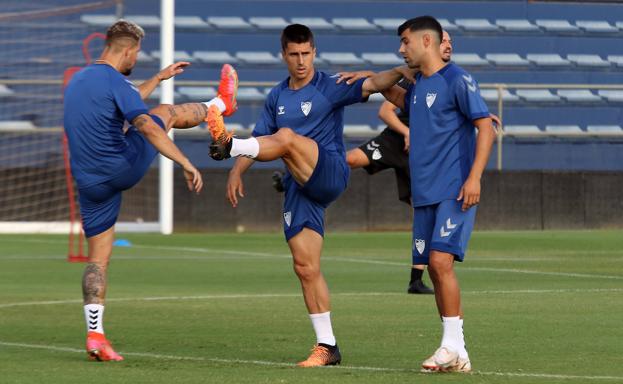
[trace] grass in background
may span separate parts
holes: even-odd
[[[406,295],[410,260],[410,235],[405,233],[353,233],[327,234],[322,266],[331,290],[334,329],[345,360],[340,368],[296,369],[292,364],[306,357],[315,340],[282,234],[120,235],[134,243],[131,248],[115,248],[109,275],[110,282],[105,317],[105,332],[127,360],[120,363],[99,364],[86,361],[80,283],[84,265],[65,262],[67,240],[64,236],[0,235],[0,382],[5,383],[175,383],[207,382],[248,383],[381,383],[424,382],[498,383],[623,382],[620,342],[623,338],[623,242],[619,231],[545,232],[475,232],[465,263],[456,265],[463,292],[466,339],[475,371],[473,375],[428,375],[418,373],[419,365],[439,344],[441,328],[432,296]]]

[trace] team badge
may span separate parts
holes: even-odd
[[[425,240],[420,239],[416,239],[415,242],[415,247],[416,249],[419,253],[421,255],[423,254],[425,247]]]
[[[438,93],[427,93],[426,98],[426,103],[429,108],[432,106],[435,101],[437,94]]]
[[[377,148],[373,151],[372,155],[372,159],[374,160],[378,160],[382,158],[382,155],[379,149]]]
[[[306,101],[308,102],[301,102],[301,109],[305,116],[307,116],[311,110],[312,106],[312,102],[310,101]]]
[[[288,227],[290,226],[291,222],[291,211],[287,211],[289,212],[284,212],[284,220]]]
[[[278,106],[278,110],[277,114],[280,115],[286,114],[285,113],[285,106]]]

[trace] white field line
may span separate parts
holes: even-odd
[[[185,356],[119,351],[119,353],[123,355],[165,360],[192,361],[208,362],[230,364],[256,365],[278,367],[288,367],[295,368],[296,364],[257,360],[231,359],[190,356]],[[547,379],[605,380],[623,380],[623,376],[619,377],[615,376],[566,375],[556,374],[529,373],[525,372],[518,373],[510,372],[496,372],[476,371],[470,375],[498,376],[513,377],[527,377]],[[84,354],[84,350],[75,348],[46,345],[33,344],[9,342],[0,341],[0,346],[29,349],[36,349],[60,352],[77,353]],[[358,366],[341,365],[322,369],[336,369],[366,371],[389,372],[419,373],[419,369]]]
[[[235,256],[243,256],[284,259],[290,259],[291,255],[275,254],[260,252],[253,252],[191,247],[158,246],[140,245],[133,245],[134,248],[145,249],[180,251],[214,254],[227,254]],[[599,275],[575,273],[541,271],[506,268],[493,268],[461,266],[456,270],[461,271],[475,271],[530,274],[538,275],[583,278],[610,279],[615,280],[623,280],[623,276],[619,275]],[[406,263],[378,260],[337,257],[326,256],[322,259],[326,261],[345,262],[379,265],[395,266],[399,266],[403,267],[410,264]],[[47,242],[45,240],[37,242]],[[121,259],[124,257],[117,257]]]
[[[210,295],[175,296],[140,297],[118,298],[108,298],[106,302],[176,301],[199,300],[240,299],[294,298],[301,297],[301,293],[278,293],[272,294],[268,293],[266,294],[232,294]],[[503,295],[522,294],[550,294],[581,293],[612,293],[623,292],[623,288],[618,288],[606,289],[597,288],[593,289],[560,289],[538,290],[493,290],[465,291],[461,294],[468,295],[490,295],[499,294]],[[0,304],[0,309],[5,308],[28,306],[63,305],[64,304],[78,304],[83,302],[79,299],[67,299],[65,300],[31,301]],[[403,292],[347,292],[345,293],[333,293],[332,297],[378,297],[397,296],[408,297]]]

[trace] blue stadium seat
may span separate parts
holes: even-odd
[[[332,24],[328,22],[328,21],[321,17],[291,17],[291,23],[297,23],[305,25],[309,27],[313,32],[318,31],[333,31],[337,28]]]
[[[437,19],[442,26],[443,29],[449,32],[456,31],[460,28],[455,24],[451,22],[447,19],[443,18],[438,18],[440,19]]]
[[[160,28],[161,24],[160,17],[153,15],[125,15],[124,18],[137,24],[143,28]]]
[[[455,24],[463,29],[468,32],[494,32],[499,31],[499,27],[497,25],[493,24],[488,20],[479,18],[478,19],[474,18],[475,19],[464,18],[466,19],[456,19]]]
[[[540,134],[544,133],[535,125],[504,125],[503,127],[504,133],[508,135],[513,135],[518,134],[520,135],[525,134],[529,135]]]
[[[332,23],[340,29],[344,31],[351,32],[373,32],[378,30],[376,26],[364,18],[333,18]]]
[[[0,131],[5,130],[33,130],[37,128],[31,121],[17,120],[7,120],[3,121],[0,121]]]
[[[186,51],[180,50],[176,50],[174,53],[174,61],[186,61],[193,62],[194,58]],[[161,54],[159,50],[155,51],[152,51],[151,54],[152,57],[157,60],[160,60],[161,56]]]
[[[327,62],[332,65],[360,65],[364,64],[364,61],[356,56],[355,54],[348,52],[324,52],[319,55],[321,59]]]
[[[158,87],[149,95],[148,99],[157,101],[159,100],[161,95],[161,91],[160,87]],[[180,93],[174,90],[174,98],[175,100],[179,100],[180,95],[181,97]]]
[[[174,23],[176,28],[185,29],[195,30],[210,29],[209,24],[204,21],[204,20],[197,16],[175,16]]]
[[[569,124],[571,125],[546,125],[545,127],[545,131],[549,133],[558,134],[576,134],[581,133],[583,132],[579,125],[573,125]]]
[[[529,65],[529,61],[520,57],[517,53],[500,53],[498,54],[486,54],[486,59],[498,66],[524,66]]]
[[[13,96],[12,95],[16,92],[14,91],[5,85],[4,84],[0,84],[0,98]]]
[[[406,19],[396,18],[376,18],[372,19],[373,23],[383,30],[393,32],[391,33],[396,33],[397,30],[400,25],[406,21]]]
[[[238,62],[238,59],[233,56],[228,52],[224,51],[194,51],[193,54],[193,58],[197,61],[209,64],[216,64],[220,65],[225,63],[234,64]]]
[[[515,94],[522,99],[528,102],[557,102],[561,100],[560,97],[554,94],[550,91],[546,89],[518,89]]]
[[[237,96],[238,100],[243,101],[262,101],[265,99],[266,95],[257,88],[253,87],[240,87],[238,89]]]
[[[156,60],[147,53],[141,50],[138,55],[137,57],[137,61],[140,63],[152,63]]]
[[[528,60],[538,66],[547,67],[560,67],[571,66],[571,63],[567,60],[563,58],[558,54],[527,54],[526,57]]]
[[[498,89],[481,89],[480,91],[481,95],[486,101],[491,102],[498,102]],[[502,97],[503,101],[508,102],[515,102],[521,99],[519,97],[511,93],[505,88],[502,92]]]
[[[80,16],[80,21],[92,27],[105,28],[109,27],[111,25],[116,21],[116,17],[113,15],[101,15],[89,14],[85,14]]]
[[[261,30],[280,31],[288,25],[287,21],[281,17],[250,17],[249,22],[256,27]]]
[[[542,28],[547,32],[560,33],[575,33],[580,31],[578,27],[573,25],[567,20],[562,20],[540,19],[535,20],[535,24]]]
[[[607,57],[608,61],[618,67],[623,67],[623,55],[608,55]]]
[[[595,67],[609,67],[611,62],[602,59],[599,55],[591,54],[569,54],[566,58],[578,66]]]
[[[623,31],[623,21],[619,21],[615,23],[615,25],[619,30]]]
[[[208,23],[218,29],[230,31],[235,30],[249,31],[254,28],[248,23],[240,17],[234,16],[223,17],[221,16],[211,16],[206,19]]]
[[[217,90],[213,87],[179,87],[178,91],[180,95],[184,96],[190,100],[197,101],[207,101],[217,96]]]
[[[273,64],[278,64],[281,62],[279,58],[267,51],[240,51],[234,55],[241,61],[245,63],[252,64],[260,65]]]
[[[365,124],[344,124],[344,135],[347,137],[369,137],[377,134],[379,132],[375,130],[369,125]]]
[[[564,99],[569,102],[598,102],[603,101],[601,97],[596,95],[587,89],[561,89],[556,92],[558,96],[562,97]]]
[[[617,33],[619,32],[618,28],[603,20],[596,21],[590,20],[578,20],[575,24],[583,30],[588,33]]]
[[[538,26],[525,19],[496,19],[496,25],[503,30],[509,32],[539,32],[540,30]]]
[[[373,65],[382,66],[386,66],[399,65],[404,64],[404,60],[396,54],[392,53],[362,53],[361,57],[368,62]]]
[[[619,134],[623,134],[623,127],[622,127],[618,125],[588,125],[587,127],[587,131],[593,133],[597,133],[612,134],[610,133]]]
[[[598,95],[604,98],[608,101],[610,102],[617,103],[623,102],[623,90],[598,90]]]
[[[484,59],[477,54],[473,53],[453,53],[452,57],[452,61],[461,66],[484,66],[490,64],[488,60]]]

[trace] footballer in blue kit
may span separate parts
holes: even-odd
[[[292,254],[295,272],[300,281],[304,298],[316,337],[316,344],[308,358],[298,363],[299,367],[309,367],[340,364],[341,356],[331,325],[329,291],[320,269],[320,258],[323,242],[325,209],[346,189],[350,171],[345,159],[345,150],[343,142],[343,115],[345,106],[363,101],[372,93],[391,88],[405,73],[394,69],[352,83],[338,82],[339,77],[315,70],[313,63],[316,52],[312,31],[302,24],[292,24],[283,29],[281,37],[282,55],[290,76],[273,88],[266,100],[264,108],[250,139],[235,139],[226,129],[219,111],[211,107],[208,112],[208,127],[213,138],[209,153],[215,160],[238,157],[229,175],[226,196],[235,208],[244,192],[242,174],[256,161],[270,161],[281,158],[286,165],[287,173],[284,179],[285,199],[283,213],[284,233]]]
[[[421,366],[424,372],[471,372],[471,362],[465,346],[459,284],[453,269],[454,261],[463,261],[468,242],[473,228],[477,205],[480,200],[480,180],[487,163],[495,135],[492,121],[475,79],[463,69],[452,62],[445,64],[438,50],[442,39],[442,27],[432,16],[422,16],[407,21],[398,28],[401,43],[399,50],[408,67],[419,71],[412,86],[405,91],[396,87],[385,97],[399,107],[409,109],[410,148],[409,161],[411,180],[412,203],[414,212],[412,248],[413,263],[427,264],[434,287],[438,311],[442,319],[443,334],[440,346]]]
[[[64,97],[64,128],[68,139],[72,171],[78,190],[83,229],[88,240],[88,262],[83,275],[82,287],[87,334],[86,348],[89,359],[101,361],[118,361],[123,359],[113,348],[104,335],[103,324],[104,303],[107,286],[107,270],[111,256],[114,237],[114,226],[121,206],[122,192],[134,186],[145,174],[156,155],[160,153],[181,165],[189,189],[198,193],[203,185],[200,173],[169,138],[166,132],[173,128],[190,128],[204,121],[209,106],[213,106],[226,114],[232,114],[236,108],[235,96],[237,87],[237,76],[234,69],[227,64],[223,66],[218,96],[206,103],[191,103],[179,105],[160,105],[148,111],[144,101],[160,82],[181,73],[188,62],[173,63],[136,88],[126,77],[134,67],[144,34],[142,28],[131,22],[120,20],[108,28],[105,48],[99,60],[76,73],[66,87]],[[132,124],[126,128],[126,121]]]

